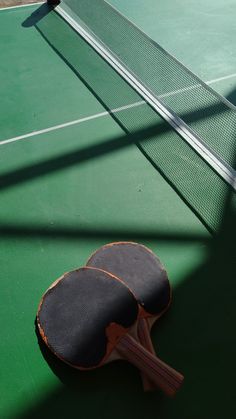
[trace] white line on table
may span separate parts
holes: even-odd
[[[107,116],[111,114],[120,112],[124,110],[140,106],[146,103],[145,101],[139,101],[134,103],[117,108],[113,109],[110,111],[106,111],[75,120],[67,122],[40,130],[32,132],[11,138],[4,140],[0,141],[0,146],[4,145],[32,137],[38,136],[38,135],[75,125],[91,120]],[[186,91],[193,89],[201,85],[196,84],[192,86],[163,94],[158,97],[163,98],[177,94]],[[222,81],[236,77],[236,73],[231,74],[207,81],[205,83],[209,85]],[[38,4],[40,3],[35,3]],[[16,6],[19,7],[21,6]]]

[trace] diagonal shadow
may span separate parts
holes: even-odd
[[[0,188],[4,189],[38,177],[85,161],[114,151],[132,144],[136,144],[142,153],[161,174],[210,231],[214,230],[215,225],[206,218],[207,210],[196,206],[189,191],[182,189],[168,163],[164,167],[160,163],[160,158],[156,158],[159,152],[158,148],[161,141],[165,138],[166,146],[170,149],[169,145],[177,136],[166,122],[161,119],[149,106],[145,104],[145,109],[138,113],[137,110],[114,115],[111,110],[124,103],[124,97],[128,97],[128,103],[133,103],[142,100],[139,96],[99,56],[76,34],[66,25],[58,27],[62,19],[53,22],[52,30],[47,19],[50,10],[43,6],[38,13],[33,13],[22,25],[26,27],[34,25],[49,45],[86,86],[124,131],[125,135],[100,144],[43,161],[35,165],[30,165],[2,175]],[[218,103],[201,109],[196,109],[184,114],[183,118],[189,122],[199,120],[221,114],[224,110]],[[156,141],[156,157],[151,151],[152,145],[147,149],[144,144],[149,144],[152,139]],[[196,160],[188,168],[188,175],[191,176],[191,170],[200,158],[192,151],[192,156]],[[185,145],[182,154],[188,153],[189,146]],[[187,165],[182,156],[178,163]],[[206,164],[204,169],[212,171]],[[71,40],[71,49],[67,47]],[[170,139],[165,137],[170,132]],[[87,70],[92,67],[92,71]],[[96,76],[99,71],[99,77]]]
[[[203,264],[184,278],[174,290],[172,308],[155,326],[153,336],[154,345],[160,357],[183,372],[185,376],[185,383],[174,400],[169,400],[159,392],[143,393],[138,373],[131,365],[121,361],[93,371],[86,372],[78,371],[67,366],[50,353],[40,339],[38,343],[43,357],[51,370],[63,385],[44,392],[44,398],[10,419],[38,419],[42,417],[48,419],[55,416],[61,419],[65,417],[71,418],[79,416],[87,419],[91,419],[99,413],[101,419],[110,419],[111,411],[113,419],[127,419],[133,416],[138,419],[146,417],[164,419],[207,419],[211,418],[220,419],[225,416],[234,417],[235,404],[234,389],[235,375],[233,367],[235,361],[236,337],[234,330],[236,319],[236,311],[235,307],[236,289],[235,273],[236,267],[235,253],[236,243],[236,201],[234,192],[229,189],[224,206],[224,217],[217,236],[208,243],[208,258]]]
[[[44,393],[44,398],[10,419],[35,419],[43,417],[46,419],[55,416],[59,418],[71,418],[79,416],[92,419],[99,410],[99,418],[109,419],[111,410],[114,419],[122,418],[127,419],[133,415],[138,419],[145,417],[165,419],[207,419],[211,417],[222,419],[223,415],[232,418],[235,406],[234,389],[234,363],[236,344],[236,337],[233,331],[236,319],[235,301],[236,293],[235,270],[235,250],[236,216],[235,195],[229,191],[225,204],[224,217],[218,236],[208,243],[208,259],[197,270],[192,272],[175,288],[172,308],[155,327],[153,335],[154,344],[160,357],[185,373],[185,384],[174,400],[169,400],[158,392],[146,394],[141,390],[141,383],[137,371],[127,363],[119,362],[109,365],[104,368],[88,372],[81,372],[68,367],[50,353],[39,338],[39,345],[43,356],[49,367],[63,385],[52,389]],[[121,407],[117,408],[117,398]]]
[[[0,189],[6,189],[15,185],[26,182],[41,176],[76,165],[87,161],[127,147],[138,141],[155,136],[164,128],[158,124],[153,125],[142,130],[138,130],[132,134],[124,134],[113,139],[107,140],[95,145],[89,146],[82,149],[80,148],[71,152],[62,154],[56,157],[51,158],[47,160],[44,160],[36,164],[29,165],[25,167],[14,170],[1,175],[0,180]]]
[[[103,369],[86,373],[76,371],[62,364],[42,348],[42,353],[49,366],[63,384],[61,387],[52,389],[40,400],[24,411],[15,415],[10,419],[65,418],[79,417],[91,419],[99,415],[100,419],[115,419],[135,417],[137,419],[149,418],[170,419],[203,419],[229,417],[234,417],[235,403],[235,375],[233,366],[235,362],[236,338],[234,331],[236,321],[235,304],[236,293],[235,270],[236,227],[235,194],[229,188],[225,197],[223,218],[218,234],[208,245],[208,260],[194,272],[187,276],[174,292],[173,307],[155,330],[154,342],[159,354],[164,359],[183,371],[186,377],[184,386],[175,400],[168,400],[159,393],[144,394],[139,384],[137,371],[125,363],[110,365]]]
[[[117,151],[126,147],[136,144],[145,155],[143,144],[151,139],[163,134],[163,128],[168,131],[169,127],[165,124],[156,124],[147,128],[137,130],[137,131],[131,134],[125,134],[111,140],[107,140],[95,145],[77,149],[67,153],[36,163],[5,173],[0,176],[0,190],[5,190],[9,188],[55,172],[61,170],[84,163],[89,160],[94,159],[112,152]],[[171,178],[150,159],[151,163],[161,174],[185,203],[190,207],[192,211],[200,220],[210,232],[214,232],[214,226],[206,219],[205,214],[200,212],[196,206],[191,204],[190,200],[186,196]]]
[[[24,28],[28,28],[34,26],[38,23],[46,16],[50,13],[55,9],[56,5],[49,4],[49,2],[46,2],[41,5],[34,11],[33,11],[31,15],[26,18],[22,25]]]
[[[107,240],[116,241],[119,239],[130,241],[135,240],[151,240],[191,243],[195,242],[207,244],[210,239],[205,234],[198,234],[171,232],[173,233],[153,230],[149,231],[140,229],[118,229],[96,228],[70,227],[53,227],[45,224],[31,225],[22,223],[20,224],[13,224],[5,221],[0,224],[0,231],[1,237],[7,239],[15,237],[20,240],[21,239],[32,238],[37,240],[39,238],[48,238],[51,240],[55,240],[64,239],[72,241],[76,241],[84,238],[93,240],[99,238],[106,238]]]

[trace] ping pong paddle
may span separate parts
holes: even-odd
[[[116,242],[104,246],[97,250],[88,260],[87,266],[99,268],[111,273],[122,280],[131,290],[134,294],[139,304],[142,308],[138,323],[138,336],[140,341],[145,348],[151,352],[155,353],[150,336],[150,330],[152,326],[169,307],[171,300],[171,289],[167,274],[162,264],[155,254],[145,246],[131,242]],[[152,382],[143,374],[143,386],[146,391],[154,388]]]
[[[136,341],[136,327],[139,310],[139,306],[133,294],[123,282],[114,276],[99,269],[89,267],[85,267],[65,274],[51,285],[42,298],[37,313],[37,324],[41,337],[52,352],[64,362],[76,368],[83,370],[93,369],[101,366],[116,359],[126,359],[142,371],[169,396],[175,395],[182,381],[182,376],[176,377],[173,373],[172,369],[149,352]]]

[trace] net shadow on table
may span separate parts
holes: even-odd
[[[107,151],[134,143],[149,161],[161,174],[210,231],[216,231],[222,219],[224,198],[227,194],[229,187],[188,144],[184,142],[162,118],[148,105],[143,102],[141,97],[102,59],[93,51],[91,47],[54,12],[48,13],[45,17],[43,11],[43,18],[36,18],[37,11],[21,25],[33,25],[44,39],[95,97],[108,112],[125,133],[124,137],[109,143],[106,150],[99,147],[88,150],[87,158],[91,157]],[[213,102],[203,109],[196,105],[196,109],[191,108],[190,112],[182,115],[183,119],[189,123],[197,124],[206,123],[225,112],[225,108]],[[117,112],[111,110],[121,108],[125,105],[131,105],[129,109]],[[78,158],[78,163],[83,160],[84,150]],[[70,158],[65,160],[70,164]],[[139,106],[132,105],[140,102]],[[52,168],[54,164],[52,160]],[[42,171],[46,169],[42,167]]]
[[[236,293],[234,256],[235,248],[235,196],[231,190],[227,189],[223,196],[218,234],[209,245],[208,260],[195,271],[188,275],[175,290],[173,307],[155,330],[155,344],[158,351],[167,361],[172,359],[177,367],[185,373],[185,385],[175,400],[170,401],[158,393],[143,394],[138,373],[124,363],[111,365],[86,376],[61,364],[44,354],[49,366],[64,385],[50,393],[39,403],[15,417],[19,419],[48,418],[55,416],[59,418],[79,416],[87,419],[91,419],[99,414],[102,419],[110,418],[111,414],[115,418],[134,416],[139,419],[144,417],[166,419],[207,419],[211,417],[220,419],[226,415],[233,418],[234,400],[234,376],[232,367],[235,356],[235,336],[233,332],[236,320],[235,305],[235,293]],[[49,161],[47,166],[41,167],[37,174],[37,177],[51,169]],[[30,179],[32,168],[24,173],[24,180]],[[28,234],[40,234],[37,229]],[[16,177],[9,186],[16,184]],[[62,169],[63,165],[58,165],[56,170]],[[147,139],[139,138],[139,142]]]

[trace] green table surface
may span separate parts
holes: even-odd
[[[71,55],[71,43],[77,36],[55,12],[43,13],[37,23],[29,24],[31,15],[42,5],[0,10],[0,170],[1,174],[0,223],[0,315],[1,329],[0,352],[0,417],[5,419],[52,418],[127,418],[194,419],[232,417],[235,404],[234,386],[235,342],[235,217],[232,195],[226,196],[224,217],[218,235],[212,236],[198,218],[145,157],[135,143],[126,140],[122,128],[108,112],[98,92],[106,88],[106,81],[112,82],[112,75],[100,71],[101,62],[87,45],[78,39],[78,49]],[[150,393],[143,393],[139,372],[126,362],[117,362],[92,372],[80,372],[62,365],[39,344],[35,331],[35,316],[41,295],[53,281],[63,273],[83,265],[91,253],[102,244],[121,240],[133,240],[149,246],[160,258],[166,267],[173,290],[173,304],[168,312],[153,329],[152,335],[157,354],[185,374],[185,384],[174,399],[169,399],[158,391]],[[198,11],[193,1],[160,1],[157,7],[153,0],[133,1],[111,1],[157,40],[206,80],[222,77],[236,72],[235,56],[227,55],[227,48],[233,47],[232,1],[210,1],[206,12],[203,2],[198,3]],[[226,30],[220,37],[222,59],[217,59],[212,42],[204,34],[214,27],[213,16],[217,17]],[[132,103],[133,98],[128,89],[124,95],[118,94],[124,83],[115,76],[114,91],[110,93],[113,103],[122,106]],[[215,88],[226,96],[230,94],[233,102],[235,78],[231,77],[215,83]],[[157,8],[161,20],[157,25],[152,8]],[[77,123],[59,128],[55,126],[77,120]],[[92,79],[97,82],[97,91],[88,84]],[[205,57],[199,60],[199,51],[205,48]],[[187,32],[190,31],[188,50],[185,45]],[[34,133],[54,126],[50,132]],[[76,57],[76,69],[71,63]]]

